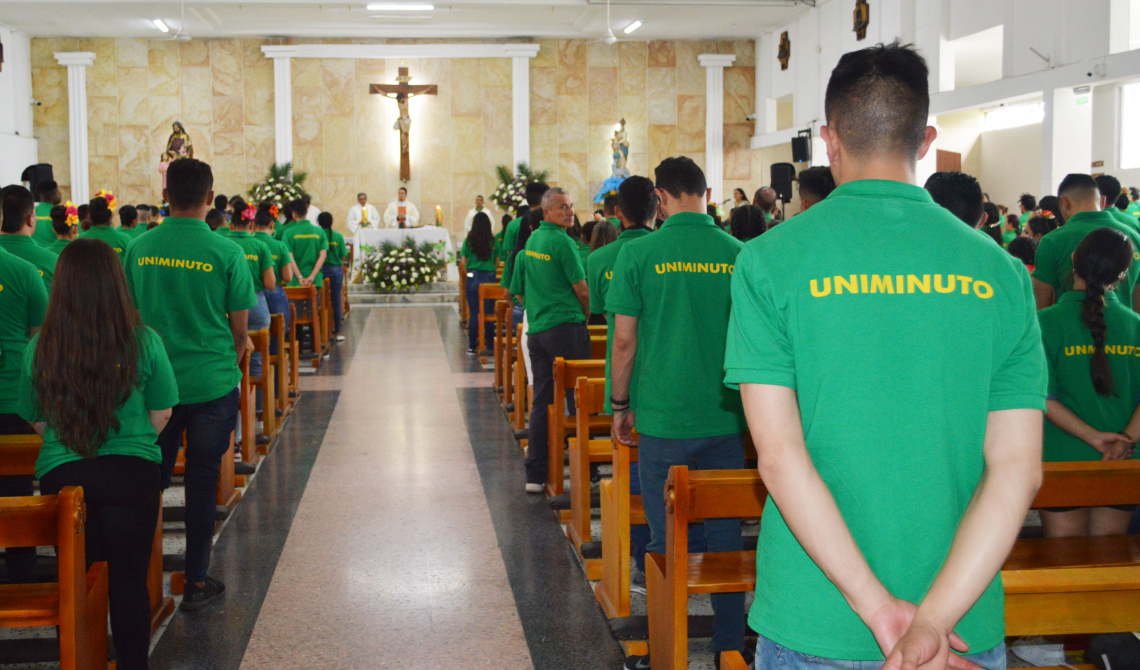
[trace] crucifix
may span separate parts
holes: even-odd
[[[397,101],[400,115],[392,128],[400,133],[400,180],[407,183],[410,179],[409,133],[411,122],[408,107],[408,99],[418,95],[435,95],[439,92],[437,85],[409,85],[411,78],[408,74],[408,68],[401,66],[398,70],[397,84],[370,84],[370,94],[379,94]]]

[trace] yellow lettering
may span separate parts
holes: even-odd
[[[840,276],[835,276],[834,278],[836,295],[841,295],[845,287],[849,293],[856,294],[859,292],[856,275],[850,275],[850,281]]]
[[[203,271],[208,272],[212,272],[213,268],[212,264],[207,263],[203,263],[202,268]]]
[[[613,275],[612,271],[607,271],[605,274],[605,279],[608,280],[612,280]]]
[[[942,275],[936,274],[934,277],[934,289],[939,293],[952,293],[955,289],[955,275],[947,275],[948,281],[947,285],[943,287],[942,280]]]
[[[683,268],[683,271],[688,272],[694,272],[694,264],[692,263],[684,263],[682,264]]]
[[[994,291],[991,285],[984,281],[980,280],[976,280],[974,283],[974,292],[980,299],[989,299],[994,295]]]
[[[1075,347],[1065,347],[1065,355],[1068,356],[1073,356],[1075,351]]]
[[[1114,354],[1114,355],[1118,353],[1116,345],[1106,345],[1105,350],[1105,354]]]
[[[810,282],[810,290],[813,297],[824,297],[831,294],[832,287],[830,277],[826,277],[822,279],[824,288],[821,292],[817,284],[817,280],[813,279]]]
[[[697,263],[697,272],[708,273],[709,271],[709,264],[705,263]]]
[[[728,265],[728,271],[730,275],[733,274],[734,274],[734,265]]]
[[[671,263],[666,263],[666,267],[668,272],[674,272],[678,271],[678,263],[670,262]]]
[[[868,275],[864,274],[860,276],[860,281],[861,293],[868,293]]]
[[[714,263],[709,265],[711,273],[721,273],[723,264],[718,264]]]
[[[895,292],[891,276],[887,275],[872,275],[870,285],[870,293],[885,293],[894,294]]]
[[[973,281],[971,277],[958,275],[957,278],[962,286],[961,292],[964,296],[969,294],[969,284]]]
[[[907,293],[914,293],[916,286],[922,293],[930,293],[930,285],[931,275],[923,275],[921,281],[917,275],[907,275]]]
[[[667,264],[655,264],[655,269],[658,274],[664,274],[667,268]]]
[[[160,258],[158,259],[160,267],[161,266],[172,266],[171,259],[167,258]]]

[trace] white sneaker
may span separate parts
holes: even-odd
[[[342,335],[338,334],[333,337],[335,337],[335,341],[340,342],[346,341],[346,337]]]
[[[1012,643],[1009,649],[1016,657],[1034,666],[1041,667],[1058,666],[1066,664],[1066,658],[1064,652],[1064,647],[1062,643],[1051,643],[1047,638],[1039,636],[1022,637]]]
[[[528,494],[532,494],[542,493],[544,488],[542,484],[536,483],[527,483],[525,489]]]

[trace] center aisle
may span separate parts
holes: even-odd
[[[245,654],[241,668],[315,668],[445,667],[513,669],[533,668],[455,389],[485,382],[483,373],[452,373],[432,308],[357,310],[352,317],[368,319],[347,373],[342,378],[316,378],[323,382],[338,381],[339,398]]]

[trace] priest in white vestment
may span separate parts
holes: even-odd
[[[364,193],[359,193],[357,197],[358,203],[349,210],[346,222],[348,229],[354,234],[361,228],[379,229],[381,220],[378,210],[372,205],[367,203],[367,195]]]
[[[475,207],[467,213],[464,225],[464,235],[469,234],[473,224],[473,220],[476,214],[481,212],[486,213],[489,218],[491,217],[491,212],[484,207],[484,197],[481,195],[477,195],[475,202]],[[491,220],[492,226],[494,226],[494,219]]]
[[[383,217],[386,228],[400,228],[400,219],[402,216],[405,229],[419,226],[420,215],[416,206],[407,200],[407,188],[401,187],[398,191],[398,200],[389,203]]]

